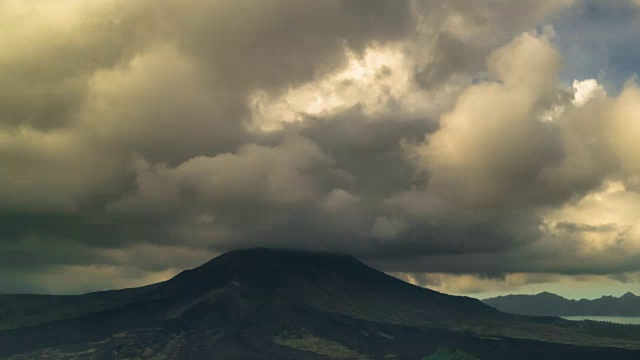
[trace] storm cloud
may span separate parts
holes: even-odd
[[[563,19],[574,21],[591,3],[580,1],[379,1],[339,0],[320,1],[121,1],[33,1],[0,1],[0,34],[0,270],[0,292],[79,292],[156,282],[231,249],[261,246],[351,253],[382,269],[426,285],[477,279],[508,279],[517,286],[566,277],[585,276],[628,279],[640,269],[640,145],[640,90],[631,77],[622,85],[603,83],[596,73],[565,81],[575,59],[567,59]],[[478,283],[510,290],[493,280]],[[613,5],[635,10],[631,1]]]

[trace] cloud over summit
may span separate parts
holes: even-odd
[[[639,225],[633,209],[638,208],[640,90],[632,80],[613,93],[591,73],[568,84],[562,80],[568,63],[553,27],[585,5],[583,1],[384,1],[334,0],[312,3],[293,1],[126,1],[114,0],[58,2],[39,0],[30,2],[0,1],[0,22],[13,30],[0,33],[0,123],[0,227],[7,229],[0,237],[0,291],[80,291],[143,283],[165,277],[223,251],[240,247],[267,246],[350,252],[391,272],[454,274],[554,273],[561,274],[619,274],[637,271]],[[69,278],[80,278],[77,288],[57,286]],[[151,254],[140,263],[140,253]]]

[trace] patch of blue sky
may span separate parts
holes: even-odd
[[[627,81],[635,77],[640,71],[640,6],[632,4],[630,0],[586,0],[553,19],[551,23],[555,32],[554,41],[564,56],[564,67],[560,77],[562,81],[568,85],[572,84],[574,79],[582,80],[592,78],[600,82],[609,94],[617,94]]]

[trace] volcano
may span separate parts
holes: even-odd
[[[599,359],[606,355],[612,359],[640,359],[640,327],[590,322],[573,322],[553,317],[535,317],[503,313],[473,298],[448,295],[409,284],[370,267],[349,255],[265,249],[237,250],[224,254],[195,269],[185,271],[166,281],[144,287],[68,296],[0,294],[0,359],[375,359],[421,359],[426,358],[487,359]]]

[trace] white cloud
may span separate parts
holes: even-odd
[[[576,106],[582,106],[592,99],[599,96],[606,96],[606,93],[603,87],[594,79],[587,79],[582,81],[574,80],[573,84],[574,94],[574,98],[571,102]]]

